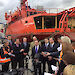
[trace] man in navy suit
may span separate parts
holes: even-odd
[[[24,39],[23,37],[23,41],[21,45],[22,49],[24,49],[23,54],[23,67],[24,65],[24,59],[26,56],[27,55],[28,55],[30,45],[29,44],[27,41],[27,40],[26,36]]]
[[[32,59],[33,59],[35,63],[34,63],[33,63],[35,74],[36,75],[37,75],[36,63],[35,65],[36,62],[41,61],[41,55],[40,57],[41,49],[41,48],[37,39],[34,43],[35,45],[32,49]],[[41,63],[37,66],[39,66],[39,75],[41,75]]]

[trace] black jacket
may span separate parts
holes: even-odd
[[[22,54],[23,56],[23,52],[20,52],[20,51],[22,48],[20,43],[18,48],[16,45],[17,44],[14,44],[13,49],[13,53],[15,56],[16,61],[17,60],[21,60],[23,58]]]
[[[45,42],[41,47],[42,52],[48,52],[49,48],[49,44],[46,48],[45,44]]]
[[[34,59],[36,54],[35,45],[32,49],[32,58]],[[38,57],[39,59],[41,54],[40,53],[42,52],[41,47],[39,44],[39,48],[37,53],[38,55]]]
[[[58,51],[57,48],[61,45],[58,43],[54,43],[53,47],[52,48],[50,43],[49,45],[48,52],[57,52]]]
[[[14,42],[11,40],[11,43],[9,42],[10,51],[13,50]],[[12,44],[11,44],[12,43]]]
[[[27,42],[25,47],[24,43],[21,44],[22,49],[24,49],[24,53],[28,53],[29,51],[29,46],[30,48],[29,42],[28,44]]]

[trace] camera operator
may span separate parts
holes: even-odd
[[[30,45],[29,44],[27,41],[27,38],[25,37],[24,36],[23,41],[21,45],[22,49],[24,49],[23,56],[23,68],[24,66],[24,59],[26,56],[27,55],[28,55]],[[26,60],[26,62],[27,62],[27,61]]]
[[[37,75],[37,67],[39,70],[39,75],[41,75],[41,61],[40,63],[41,59],[41,55],[40,57],[41,49],[41,48],[37,39],[34,43],[35,43],[35,45],[32,49],[32,55],[33,63],[35,74],[36,75]]]

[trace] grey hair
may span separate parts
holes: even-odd
[[[62,42],[70,43],[71,45],[71,41],[69,37],[67,36],[62,36],[61,39]]]

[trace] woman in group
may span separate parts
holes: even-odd
[[[66,53],[63,57],[63,61],[65,64],[66,65],[67,65],[65,68],[63,72],[63,75],[75,75],[75,54],[72,52],[69,51],[67,52]]]
[[[9,62],[11,61],[10,56],[11,53],[10,52],[9,42],[6,40],[4,40],[4,44],[2,48],[1,49],[0,62],[1,65],[2,63],[2,70],[3,72],[7,72],[9,69]]]

